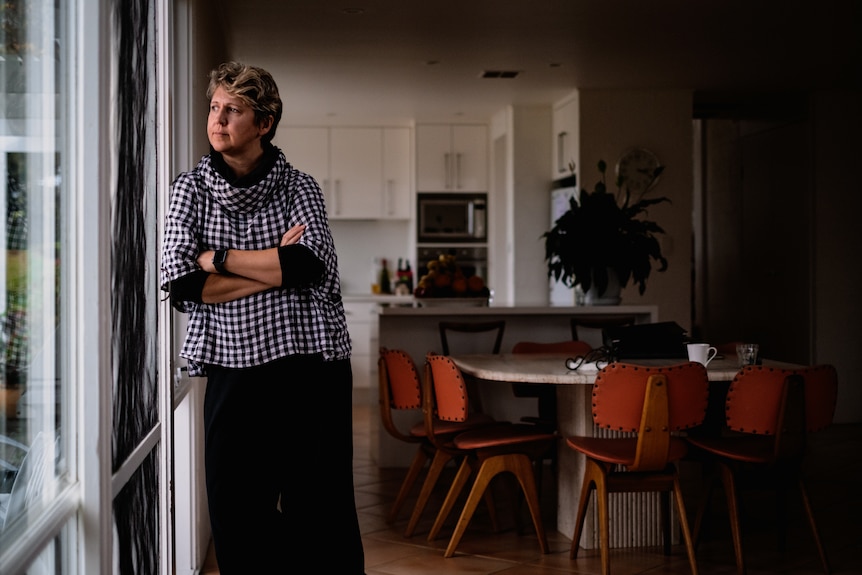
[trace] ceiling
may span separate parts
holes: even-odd
[[[285,123],[377,121],[486,121],[506,105],[550,104],[575,89],[685,89],[722,92],[846,88],[859,89],[862,79],[862,3],[855,0],[782,1],[718,0],[529,0],[216,0],[230,57],[268,68],[275,76],[285,102]],[[516,78],[480,78],[484,71],[518,71]]]

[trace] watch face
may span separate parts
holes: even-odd
[[[634,147],[626,150],[619,159],[616,168],[618,181],[621,188],[627,188],[631,194],[636,195],[642,194],[657,182],[658,177],[654,175],[660,164],[656,155],[652,152],[643,148]]]

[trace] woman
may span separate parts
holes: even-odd
[[[341,297],[336,255],[320,187],[312,177],[293,168],[271,142],[282,114],[282,104],[273,77],[261,68],[227,62],[211,72],[207,96],[210,102],[207,128],[211,150],[192,171],[180,174],[173,184],[162,253],[161,288],[170,292],[174,307],[189,314],[187,336],[180,354],[189,361],[189,374],[208,376],[204,408],[206,483],[214,545],[221,575],[256,573],[288,573],[304,556],[319,558],[330,552],[333,540],[339,542],[338,573],[363,574],[364,559],[354,500],[352,468],[352,380],[349,339]],[[288,522],[300,527],[288,534]]]

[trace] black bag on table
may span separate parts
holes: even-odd
[[[634,359],[688,358],[686,346],[688,338],[685,330],[675,322],[658,322],[656,323],[609,327],[602,330],[604,344],[609,350],[614,361],[622,361]]]

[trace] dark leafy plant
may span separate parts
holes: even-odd
[[[633,199],[624,181],[618,180],[616,196],[607,191],[605,180],[606,163],[602,159],[597,164],[602,177],[591,194],[583,189],[570,200],[570,207],[543,236],[545,243],[545,258],[548,263],[548,275],[570,287],[578,285],[586,292],[595,284],[599,297],[606,291],[608,284],[608,270],[616,273],[620,286],[625,287],[630,280],[637,284],[639,293],[643,295],[654,261],[658,264],[657,271],[665,271],[668,264],[656,236],[665,232],[657,223],[643,218],[649,207],[670,200],[665,197],[648,199],[643,197],[665,168],[661,165],[653,172],[651,182],[637,198]]]

